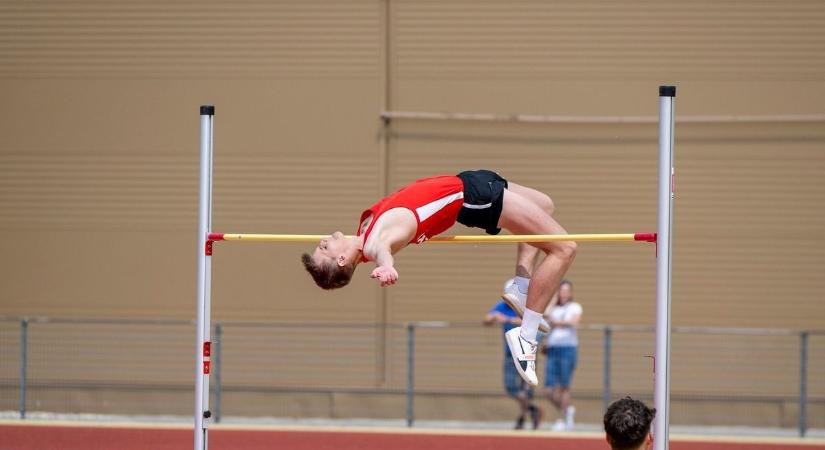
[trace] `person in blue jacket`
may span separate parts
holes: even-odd
[[[523,429],[528,416],[534,430],[538,428],[543,416],[543,410],[533,403],[533,388],[522,379],[513,363],[508,345],[504,341],[503,376],[506,393],[518,403],[520,409],[520,413],[516,420],[515,429]],[[488,313],[484,320],[485,325],[501,324],[503,333],[521,325],[521,318],[505,301],[499,301]]]

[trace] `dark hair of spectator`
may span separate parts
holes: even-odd
[[[604,417],[604,428],[610,439],[613,450],[629,450],[638,448],[645,440],[649,433],[652,421],[655,416],[656,410],[648,407],[642,402],[628,396],[613,403],[608,407]]]

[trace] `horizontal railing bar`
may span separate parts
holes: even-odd
[[[410,323],[419,328],[475,328],[483,326],[481,321],[423,321],[378,323],[364,322],[341,323],[337,322],[290,322],[235,320],[221,320],[213,322],[228,326],[270,328],[326,328],[345,329],[406,328]],[[19,322],[26,319],[29,323],[120,325],[193,325],[195,321],[179,319],[84,318],[37,316],[0,316],[0,322]],[[803,332],[813,335],[825,335],[825,329],[816,329],[754,328],[714,327],[700,327],[682,326],[672,328],[672,333],[687,334],[765,335],[796,336]],[[612,331],[645,333],[655,331],[654,325],[594,324],[581,324],[578,329],[590,331],[603,331],[609,327]]]
[[[26,320],[30,323],[74,324],[91,324],[114,325],[194,325],[194,320],[176,319],[145,319],[137,318],[133,319],[125,318],[84,318],[62,317],[34,316],[0,316],[0,321],[18,322],[22,320]]]
[[[225,383],[223,388],[225,393],[239,392],[300,393],[312,394],[317,393],[327,394],[342,393],[392,395],[402,395],[406,393],[405,388],[384,388],[333,386],[310,387],[294,385],[269,386]],[[63,382],[35,381],[29,386],[36,389],[112,389],[142,391],[152,390],[171,391],[186,391],[192,388],[190,384],[150,383],[101,383],[96,381],[84,382]],[[767,395],[763,394],[755,395],[746,393],[734,395],[679,393],[674,393],[670,398],[688,401],[716,401],[733,400],[747,402],[757,402],[788,401],[796,399],[795,395]],[[498,389],[485,390],[481,389],[466,390],[459,388],[434,389],[425,387],[415,391],[416,395],[494,396],[502,395]],[[601,391],[596,389],[587,389],[579,392],[578,397],[584,397],[601,398]],[[809,402],[820,403],[825,402],[825,397],[819,396],[809,397]],[[15,387],[17,383],[0,383],[0,387]]]
[[[386,121],[397,119],[406,120],[486,122],[549,124],[656,124],[660,119],[656,116],[577,116],[555,115],[483,113],[441,112],[408,111],[384,111],[379,116]],[[705,115],[683,116],[675,118],[676,123],[696,124],[751,123],[814,123],[825,122],[825,114],[786,114],[784,115]]]

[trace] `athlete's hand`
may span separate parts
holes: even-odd
[[[396,283],[398,279],[398,272],[391,266],[379,266],[374,269],[371,274],[371,278],[376,279],[380,281],[382,287],[388,286],[392,285]]]

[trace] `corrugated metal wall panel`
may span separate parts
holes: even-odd
[[[825,8],[818,2],[753,2],[744,7],[733,2],[651,3],[466,2],[401,2],[394,10],[392,48],[395,110],[405,110],[590,115],[656,115],[656,84],[678,83],[677,115],[822,113],[825,48]],[[718,125],[677,125],[677,183],[674,306],[674,323],[737,326],[822,326],[822,315],[813,313],[822,284],[817,274],[825,265],[821,256],[825,243],[815,236],[825,219],[813,205],[825,200],[822,187],[825,137],[818,125]],[[547,191],[557,203],[557,219],[571,232],[642,231],[655,228],[656,126],[544,126],[396,121],[389,178],[398,184],[425,174],[487,166],[514,180]],[[643,247],[584,244],[570,274],[585,305],[587,321],[650,322],[653,312],[652,265]],[[432,287],[408,291],[401,287],[391,294],[392,317],[428,317],[432,307],[415,306],[442,291],[458,296],[455,315],[482,308],[494,300],[501,282],[512,270],[512,250],[482,248],[453,253],[445,250],[418,252],[413,268],[417,283],[436,277]],[[459,293],[457,280],[474,277],[482,279]],[[788,238],[765,240],[766,232],[789,232]],[[431,268],[441,260],[442,269]]]
[[[31,155],[3,153],[0,157],[0,226],[6,229],[56,228],[61,229],[178,229],[191,225],[197,214],[197,168],[193,166],[192,158],[182,158],[176,155],[129,154],[97,156],[72,154]]]
[[[825,134],[816,126],[797,131],[799,139],[771,139],[764,135],[749,140],[749,129],[728,128],[729,140],[705,141],[698,139],[700,132],[688,133],[679,149],[677,184],[676,237],[674,255],[674,317],[683,323],[730,324],[772,327],[823,327],[823,318],[816,300],[825,287],[825,282],[819,274],[825,265],[822,249],[825,243],[818,231],[825,228],[825,215],[817,206],[825,200]],[[783,130],[781,126],[767,127],[760,134],[770,134],[771,129]]]
[[[344,231],[351,233],[357,226],[358,214],[365,208],[364,204],[376,195],[375,166],[372,155],[353,153],[342,159],[338,153],[319,152],[314,154],[258,156],[241,156],[225,160],[220,166],[216,167],[215,176],[222,181],[215,185],[214,201],[215,223],[223,229],[262,230],[276,230],[280,232],[302,234],[327,233],[340,224]],[[346,195],[338,197],[334,194],[342,186],[346,186]]]
[[[562,127],[539,128],[527,126],[450,125],[454,132],[445,131],[443,124],[398,124],[392,147],[391,178],[393,185],[399,185],[419,176],[478,168],[492,168],[513,182],[533,187],[548,193],[556,202],[556,218],[570,233],[611,232],[636,232],[655,229],[655,131],[651,127],[611,128],[611,134],[596,133],[593,128],[566,129]],[[397,259],[404,282],[393,288],[390,295],[390,314],[395,320],[446,318],[456,320],[479,318],[499,297],[502,283],[514,273],[515,245],[502,245],[437,247],[424,245],[428,248],[412,249]],[[635,243],[582,244],[571,276],[581,281],[578,291],[587,312],[588,320],[637,322],[652,319],[652,308],[643,306],[653,300],[653,246]],[[636,313],[616,315],[612,304]],[[619,150],[615,144],[627,137],[628,143]],[[583,282],[590,279],[601,280],[593,284]],[[640,138],[647,131],[648,139]]]
[[[46,1],[0,3],[0,136],[0,228],[20,238],[0,242],[5,263],[2,313],[82,316],[191,317],[193,307],[198,104],[216,103],[215,228],[227,231],[320,233],[353,229],[359,212],[382,194],[382,167],[378,112],[384,107],[382,2],[354,0],[346,2],[241,2],[61,3]],[[677,115],[821,113],[825,98],[825,7],[818,1],[561,3],[533,1],[391,1],[389,99],[394,109],[598,115],[654,115],[655,87],[662,82],[678,82]],[[819,125],[677,126],[677,183],[674,321],[686,325],[824,327],[820,304],[825,242],[815,235],[823,229],[825,138]],[[549,192],[557,202],[557,217],[570,232],[643,231],[655,229],[656,126],[542,126],[393,122],[387,186],[392,189],[421,176],[488,166],[513,180]],[[420,246],[398,256],[401,284],[386,291],[387,304],[362,267],[350,288],[333,293],[317,290],[298,264],[298,256],[312,245],[250,245],[217,244],[212,318],[313,322],[440,320],[480,320],[513,270],[513,246]],[[653,247],[648,244],[583,244],[571,273],[587,322],[636,323],[653,321]],[[316,385],[404,387],[404,331],[368,332],[346,337],[329,357],[352,362],[311,378]],[[499,335],[489,330],[476,342],[472,331],[422,333],[422,352],[447,339],[474,361],[472,368],[449,367],[429,358],[420,369],[422,387],[499,391]],[[616,385],[617,392],[651,390],[644,338],[616,336],[615,370],[630,384]],[[721,392],[714,379],[686,379],[686,367],[711,373],[721,359],[702,359],[710,338],[677,355],[685,365],[673,379],[679,393]],[[576,392],[597,392],[599,385],[598,335],[586,334]],[[723,389],[759,364],[746,338],[725,347],[743,361],[724,381]],[[784,378],[759,378],[737,393],[792,395]],[[281,352],[267,339],[259,349],[231,350],[239,367],[252,369],[255,351]],[[259,373],[240,372],[226,379],[238,385],[288,383]],[[769,352],[772,364],[795,364],[787,344]],[[787,232],[780,240],[764,240],[765,234]],[[307,348],[327,341],[313,334]],[[261,370],[278,371],[276,357]],[[462,385],[468,369],[480,376]],[[349,378],[332,381],[336,369]]]
[[[825,215],[815,206],[825,200],[825,136],[816,125],[796,129],[792,137],[785,126],[773,125],[753,133],[747,128],[727,127],[726,137],[717,136],[712,126],[685,125],[677,129],[677,190],[674,261],[674,323],[684,325],[822,327],[823,319],[814,300],[825,287],[819,274],[825,265],[825,242],[816,234],[825,227]],[[655,229],[656,130],[639,126],[615,127],[580,127],[581,141],[567,140],[570,128],[497,125],[400,123],[396,127],[391,156],[393,185],[399,185],[423,174],[452,173],[468,168],[491,167],[513,181],[546,191],[557,203],[556,217],[569,232],[635,232]],[[476,318],[496,299],[502,282],[513,273],[514,249],[493,245],[455,248],[417,248],[397,259],[403,280],[390,294],[390,316],[398,320],[448,318],[458,321],[472,311]],[[653,321],[653,248],[644,244],[583,244],[569,276],[577,282],[577,291],[589,322],[635,323]]]
[[[155,2],[143,3],[11,1],[0,2],[0,76],[4,79],[0,109],[0,133],[5,137],[0,152],[0,229],[26,235],[27,241],[0,243],[9,263],[6,299],[0,305],[3,313],[87,316],[193,316],[198,154],[198,105],[215,103],[214,227],[216,231],[315,233],[355,229],[359,211],[381,194],[377,163],[381,73],[380,2],[356,1],[244,2],[228,6],[219,2]],[[297,258],[312,245],[256,246],[217,244],[214,278],[214,319],[374,321],[378,307],[374,287],[363,279],[346,291],[330,294],[316,289]]]
[[[511,2],[447,1],[397,2],[394,22],[396,75],[403,78],[522,78],[531,77],[598,80],[616,78],[659,81],[677,75],[682,79],[715,79],[740,80],[742,73],[748,73],[748,79],[822,80],[825,73],[825,38],[821,31],[825,24],[825,6],[821,2],[806,0],[788,2],[768,1],[749,2],[745,5],[734,1],[664,2],[658,1],[624,2],[603,1],[581,3],[528,0]]]
[[[187,1],[157,2],[102,2],[93,0],[69,3],[43,0],[30,2],[5,1],[0,4],[0,76],[65,78],[70,77],[186,78],[359,77],[373,78],[376,74],[380,49],[378,8],[375,1],[237,2],[230,5],[221,2]]]

